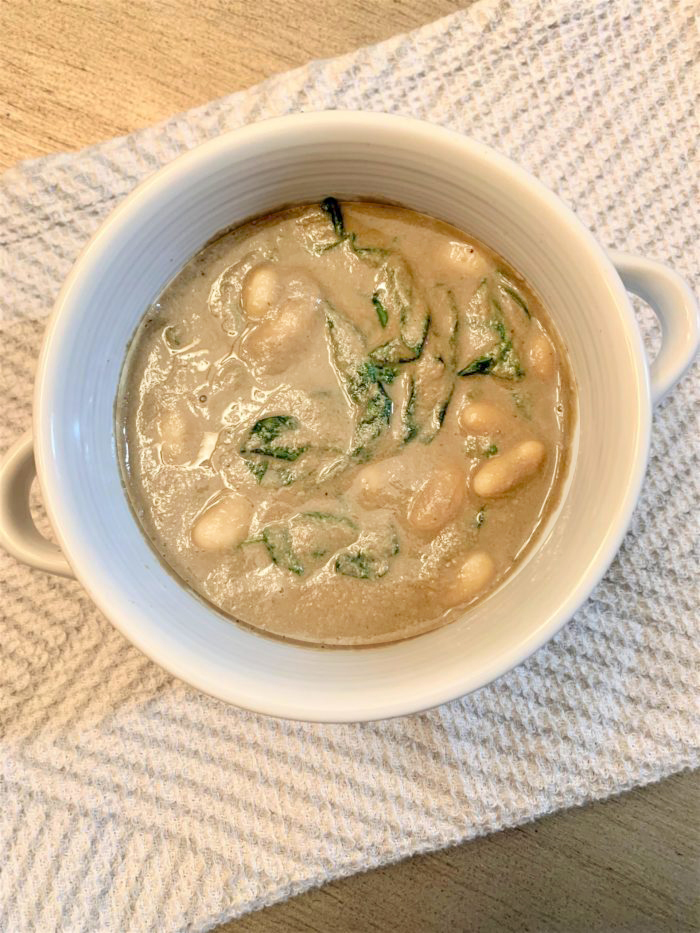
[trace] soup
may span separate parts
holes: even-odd
[[[501,583],[528,551],[558,499],[567,464],[572,428],[573,382],[565,351],[543,306],[517,273],[489,249],[450,226],[404,208],[328,198],[319,205],[298,206],[249,222],[211,242],[182,269],[146,314],[135,335],[124,368],[117,408],[117,430],[126,489],[141,524],[161,558],[195,591],[231,618],[275,636],[328,645],[374,644],[416,635],[451,621]]]

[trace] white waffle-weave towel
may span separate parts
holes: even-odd
[[[92,606],[78,584],[30,571],[3,555],[0,612],[0,780],[3,784],[1,813],[0,930],[139,931],[199,930],[329,879],[520,822],[659,778],[699,762],[698,679],[698,369],[694,369],[655,414],[651,468],[630,531],[607,577],[569,626],[525,664],[486,689],[423,715],[366,725],[307,725],[268,719],[228,707],[175,681],[132,648]],[[700,234],[697,149],[699,133],[697,3],[668,0],[483,0],[469,9],[406,35],[331,61],[317,62],[148,129],[76,154],[54,156],[19,165],[0,179],[0,288],[3,404],[0,443],[3,448],[29,426],[32,373],[45,317],[78,251],[109,211],[137,182],[187,147],[241,124],[301,109],[358,108],[411,114],[470,134],[515,158],[558,193],[604,243],[667,261],[692,281],[700,268]],[[651,315],[639,309],[646,336],[655,339]]]

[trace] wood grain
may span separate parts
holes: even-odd
[[[314,5],[302,0],[147,0],[0,0],[0,171],[23,158],[80,147],[145,126],[187,108],[246,87],[274,73],[301,65],[311,59],[333,56],[413,28],[469,4],[444,0],[328,0]],[[700,930],[698,902],[698,818],[700,814],[700,783],[696,772],[607,802],[553,816],[530,825],[332,884],[223,927],[218,933],[359,933],[394,930],[409,933],[453,931],[563,933],[622,930],[637,933],[669,933]]]
[[[700,930],[700,903],[698,899],[700,786],[697,773],[687,773],[650,787],[583,808],[572,810],[437,853],[413,858],[388,867],[338,881],[220,927],[217,933],[387,933],[566,933],[680,933]]]
[[[74,149],[154,123],[174,113],[249,86],[277,72],[289,70],[316,58],[334,56],[416,27],[469,4],[445,0],[333,0],[312,4],[298,0],[200,0],[191,3],[171,0],[0,0],[0,171],[19,159],[59,150]]]

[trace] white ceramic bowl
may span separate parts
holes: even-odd
[[[698,345],[697,309],[687,285],[663,265],[618,254],[609,257],[574,216],[553,194],[512,162],[484,146],[443,129],[409,119],[354,111],[285,116],[226,134],[187,153],[151,177],[117,208],[84,250],[61,291],[45,337],[36,380],[33,447],[42,494],[62,551],[40,538],[30,521],[26,499],[33,474],[32,439],[25,436],[6,455],[0,471],[0,543],[21,560],[46,571],[75,575],[99,607],[136,646],[169,671],[203,691],[240,706],[278,716],[325,721],[365,720],[419,711],[473,691],[519,663],[550,638],[582,604],[613,559],[630,520],[647,464],[652,406],[682,374]],[[454,224],[500,252],[535,288],[552,314],[568,348],[578,387],[578,448],[561,508],[529,559],[501,588],[455,623],[409,641],[369,649],[324,651],[261,637],[223,618],[165,572],[132,515],[121,482],[114,437],[114,401],[126,346],[145,310],[182,265],[219,230],[293,202],[316,201],[328,195],[388,199]],[[640,337],[623,282],[650,301],[662,322],[663,346],[649,373]]]

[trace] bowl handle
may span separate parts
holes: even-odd
[[[694,294],[681,276],[662,263],[619,251],[610,251],[610,257],[626,289],[637,295],[649,304],[659,320],[662,334],[660,351],[650,367],[651,398],[654,405],[658,404],[672,387],[678,382],[690,365],[697,351],[700,338],[700,322],[697,303]]]
[[[36,475],[32,435],[31,430],[17,440],[5,454],[0,462],[0,545],[18,560],[40,570],[68,577],[74,577],[72,569],[60,549],[41,535],[34,524],[29,507],[29,498],[32,483]]]

